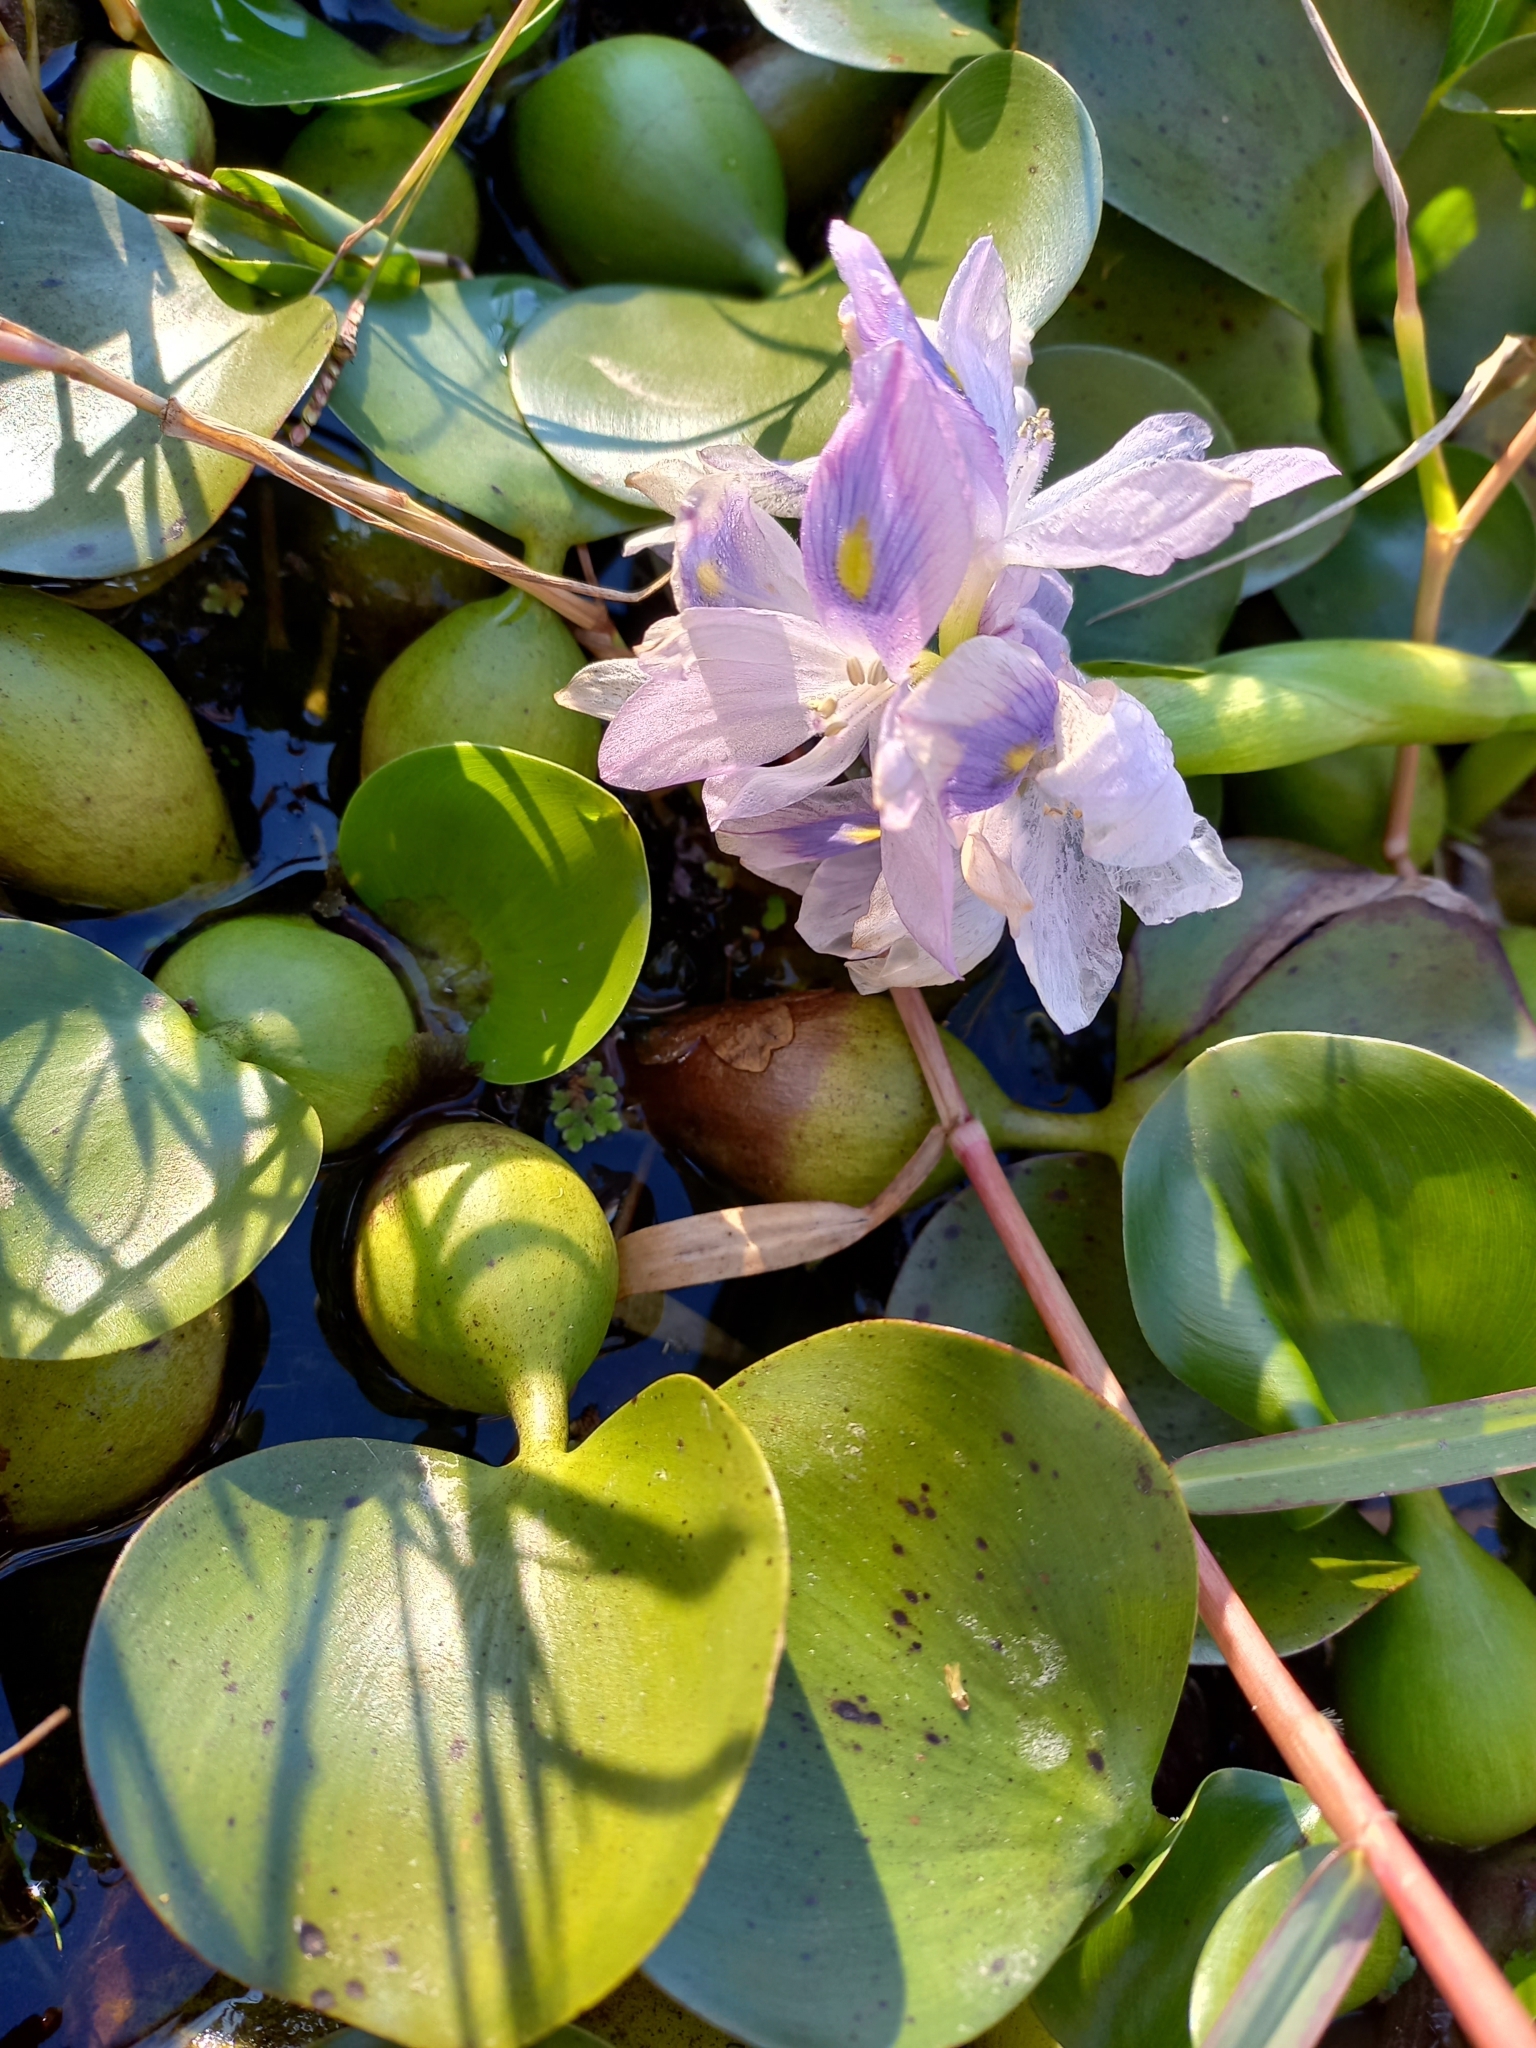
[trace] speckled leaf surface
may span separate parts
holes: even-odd
[[[946,73],[995,49],[986,0],[751,0],[752,12],[765,28],[784,42],[815,55],[853,68],[921,73]]]
[[[1103,1882],[1152,1830],[1149,1784],[1183,1679],[1194,1613],[1193,1546],[1163,1469],[1147,1442],[1057,1369],[973,1336],[878,1320],[822,1333],[730,1381],[726,1395],[763,1445],[784,1497],[793,1560],[788,1642],[764,1739],[736,1810],[689,1910],[646,1967],[663,1989],[731,2034],[759,2043],[823,2040],[928,2048],[974,2036],[1015,2006],[1061,1951]]]

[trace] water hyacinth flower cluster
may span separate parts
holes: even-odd
[[[723,851],[803,899],[797,929],[817,949],[844,958],[861,991],[953,980],[987,957],[1007,925],[1042,1003],[1063,1030],[1088,1024],[1117,977],[1121,901],[1154,924],[1233,901],[1242,885],[1213,828],[1196,814],[1165,735],[1133,695],[1075,669],[1064,630],[1073,596],[1062,572],[1104,565],[1149,577],[1221,543],[1252,508],[1336,471],[1319,450],[1282,447],[1203,460],[1212,429],[1190,413],[1150,416],[1086,469],[1046,485],[1052,426],[1028,395],[1029,338],[1012,327],[1004,268],[990,237],[975,242],[957,271],[934,324],[918,319],[872,241],[839,222],[828,239],[848,292],[841,317],[852,364],[852,404],[818,459],[780,466],[738,445],[705,450],[700,464],[635,479],[674,514],[674,616],[650,629],[631,660],[598,662],[574,677],[560,701],[610,720],[599,759],[605,781],[650,790],[701,779],[707,817]],[[799,518],[798,546],[779,520]]]

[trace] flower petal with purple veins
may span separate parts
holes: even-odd
[[[1256,507],[1311,484],[1340,474],[1338,468],[1321,450],[1301,446],[1250,450],[1215,458],[1210,465],[1230,475],[1247,480],[1252,488],[1250,507]]]
[[[1144,867],[1167,861],[1191,841],[1196,816],[1185,785],[1174,765],[1173,748],[1150,712],[1138,700],[1107,682],[1085,689],[1069,683],[1061,687],[1056,730],[1057,760],[1037,777],[1044,801],[1070,809],[1081,818],[1084,849],[1090,858],[1119,866]]]
[[[1242,875],[1225,855],[1218,835],[1205,819],[1197,817],[1192,841],[1166,862],[1134,868],[1111,867],[1106,870],[1118,891],[1144,924],[1166,924],[1188,914],[1222,907],[1238,898],[1242,890]]]
[[[931,381],[908,350],[892,344],[860,363],[865,402],[845,416],[826,446],[806,501],[801,537],[808,586],[821,620],[849,653],[880,660],[893,677],[902,677],[940,624],[970,565],[973,543],[973,496],[965,465],[934,394]]]
[[[963,643],[902,700],[891,723],[921,770],[945,817],[955,819],[992,809],[1010,796],[1035,758],[1055,743],[1060,689],[1054,674],[1033,650],[998,639],[974,638]]]
[[[844,656],[813,622],[782,614],[722,607],[692,609],[667,624],[673,629],[654,646],[649,634],[639,653],[647,678],[615,715],[600,746],[599,767],[604,780],[621,787],[655,789],[741,767],[754,767],[788,754],[817,730],[821,705],[833,704],[851,689]]]
[[[708,445],[699,450],[698,460],[710,471],[730,475],[745,483],[755,503],[769,513],[782,518],[798,518],[819,457],[811,457],[792,462],[773,461],[748,444],[728,442]]]
[[[1027,784],[1018,797],[1019,812],[1014,845],[1014,867],[1034,906],[1018,923],[1016,942],[1019,956],[1046,1010],[1062,1031],[1083,1029],[1097,1015],[1119,972],[1120,897],[1111,872],[1084,852],[1081,820],[1060,806],[1048,803],[1037,784]]]
[[[938,378],[948,379],[944,360],[928,337],[876,244],[865,234],[840,220],[834,220],[827,231],[828,249],[849,293],[840,310],[850,354],[856,359],[895,341],[911,349]]]
[[[733,822],[716,833],[721,849],[756,875],[803,895],[820,864],[859,849],[873,850],[878,870],[879,824],[868,779],[860,779],[821,790],[770,815]]]
[[[1009,463],[1017,436],[1012,348],[1012,329],[1005,270],[990,235],[973,243],[957,269],[943,300],[938,319],[938,338],[944,361],[996,440],[1002,462]]]
[[[734,477],[706,476],[690,491],[677,512],[674,530],[675,551],[671,585],[679,613],[693,606],[730,606],[814,617],[798,548],[778,522],[755,504],[745,483]]]

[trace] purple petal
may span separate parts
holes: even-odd
[[[1057,573],[1022,565],[1008,565],[999,573],[981,609],[978,631],[982,637],[995,637],[1034,651],[1053,674],[1059,672],[1070,663],[1070,644],[1061,629],[1072,606],[1072,587]]]
[[[699,450],[699,460],[710,471],[735,476],[746,484],[755,503],[775,517],[798,518],[802,512],[805,496],[816,467],[817,456],[793,462],[778,462],[762,455],[755,447],[740,443],[711,444]]]
[[[973,243],[957,269],[944,298],[938,321],[939,343],[945,362],[993,435],[1004,464],[1010,460],[1017,434],[1011,341],[1012,326],[1004,267],[990,235]]]
[[[863,848],[874,850],[873,872],[878,870],[879,825],[867,779],[826,788],[769,815],[734,822],[716,833],[720,849],[751,872],[803,895],[820,863]]]
[[[1246,479],[1252,487],[1250,509],[1318,481],[1341,474],[1335,464],[1320,450],[1308,447],[1281,447],[1246,451],[1217,458],[1209,465],[1220,469],[1226,474]]]
[[[570,709],[610,721],[646,681],[646,671],[638,659],[597,661],[577,672],[563,689],[555,693],[555,701]]]
[[[1039,775],[1038,784],[1044,802],[1066,808],[1081,818],[1084,850],[1089,858],[1119,866],[1142,867],[1169,861],[1191,840],[1196,819],[1187,789],[1174,766],[1172,746],[1150,712],[1133,697],[1106,683],[1089,690],[1068,684],[1060,692],[1056,737],[1058,761]]]
[[[1172,461],[1118,475],[1104,475],[1089,489],[1058,501],[1060,484],[1034,498],[1023,518],[1011,527],[1005,546],[1008,560],[1065,569],[1111,566],[1138,575],[1158,575],[1177,561],[1203,554],[1228,537],[1250,508],[1247,480],[1226,477],[1220,469],[1198,462]]]
[[[934,804],[920,805],[906,825],[891,829],[882,827],[881,867],[895,909],[903,925],[920,946],[954,976],[958,974],[953,948],[953,921],[957,863],[955,845]]]
[[[844,958],[854,951],[854,929],[869,911],[872,894],[880,880],[880,846],[875,840],[822,862],[804,891],[796,930],[818,951]]]
[[[948,381],[944,361],[923,329],[876,244],[868,236],[844,222],[834,220],[828,230],[828,247],[841,277],[850,290],[840,313],[846,327],[851,327],[857,355],[869,354],[894,341],[910,348],[936,377]]]
[[[1192,841],[1168,861],[1155,865],[1134,868],[1112,867],[1107,870],[1120,893],[1144,924],[1165,924],[1185,915],[1226,906],[1242,893],[1242,875],[1224,854],[1218,834],[1204,819],[1197,817]]]
[[[965,641],[902,701],[893,724],[923,770],[946,818],[960,818],[989,810],[1011,796],[1032,760],[1054,742],[1060,689],[1053,674],[1034,651],[996,638]]]
[[[798,548],[781,526],[755,504],[745,483],[734,478],[709,476],[700,481],[683,501],[676,518],[672,588],[679,613],[692,606],[726,606],[814,617]]]
[[[955,974],[950,973],[906,932],[896,912],[883,874],[871,892],[868,909],[854,925],[849,946],[824,949],[841,951],[848,960],[850,977],[860,993],[874,993],[900,986],[933,986],[966,974],[992,952],[1004,927],[1003,917],[957,881],[953,935]],[[809,938],[804,913],[798,928]]]
[[[621,788],[661,788],[733,768],[760,765],[788,753],[818,729],[817,703],[847,692],[849,684],[843,655],[814,624],[788,615],[724,608],[688,610],[655,642],[649,634],[638,653],[647,678],[615,715],[604,736],[598,761],[603,779]]]
[[[867,716],[817,740],[809,749],[777,765],[739,767],[706,778],[703,787],[705,813],[712,830],[779,811],[832,783],[858,760],[867,741],[869,720]]]
[[[844,417],[825,449],[807,498],[801,536],[807,582],[821,619],[841,645],[862,658],[878,658],[893,678],[903,676],[936,629],[958,590],[970,561],[973,543],[972,498],[966,471],[927,376],[907,349],[889,345],[861,363],[866,401]]]
[[[1120,898],[1109,870],[1085,856],[1081,821],[1068,811],[1047,805],[1038,783],[1025,785],[1019,794],[1013,864],[1034,908],[1017,922],[1016,942],[1020,958],[1045,1009],[1062,1031],[1076,1031],[1092,1021],[1113,985],[1120,968],[1119,936]]]

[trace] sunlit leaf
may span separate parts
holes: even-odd
[[[975,1337],[878,1320],[819,1334],[730,1381],[726,1396],[758,1436],[782,1489],[793,1557],[788,1641],[768,1726],[741,1798],[686,1914],[646,1966],[665,1991],[739,2039],[936,2047],[972,2037],[1017,2004],[1061,1950],[1104,1881],[1152,1832],[1149,1783],[1181,1687],[1193,1616],[1192,1554],[1186,1528],[1147,1443],[1057,1370]]]
[[[1375,188],[1365,127],[1334,77],[1301,9],[1284,0],[1247,0],[1239,9],[1211,0],[1150,0],[1138,10],[1132,35],[1115,0],[1079,0],[1072,6],[1021,0],[1016,38],[1019,46],[1055,65],[1083,97],[1105,148],[1105,198],[1135,219],[1292,308],[1320,330],[1324,320],[1324,271],[1347,254],[1351,222]],[[1342,52],[1392,148],[1407,142],[1439,73],[1449,30],[1450,0],[1351,0],[1323,9]]]
[[[1153,1349],[1170,1369],[1256,1431],[1273,1432],[1523,1388],[1530,1379],[1529,1327],[1536,1310],[1536,1274],[1527,1253],[1536,1219],[1536,1116],[1484,1077],[1418,1048],[1361,1038],[1281,1031],[1215,1046],[1185,1071],[1145,1118],[1128,1151],[1124,1178],[1126,1262],[1137,1315]]]
[[[571,770],[508,749],[457,744],[414,750],[375,770],[352,797],[342,820],[337,855],[355,892],[418,954],[434,991],[473,1020],[465,1050],[490,1081],[533,1081],[560,1072],[591,1049],[617,1019],[639,975],[649,932],[649,884],[639,832],[616,797]]]
[[[773,34],[793,46],[844,65],[871,70],[895,70],[912,73],[946,73],[996,48],[986,0],[749,0],[755,17]]]
[[[452,1453],[350,1439],[281,1445],[206,1474],[163,1506],[131,1543],[108,1585],[88,1646],[80,1703],[88,1771],[115,1848],[175,1933],[227,1976],[418,2048],[533,2042],[593,2002],[636,1966],[681,1909],[737,1793],[766,1714],[788,1589],[783,1517],[760,1451],[727,1407],[697,1380],[674,1376],[649,1387],[574,1452],[497,1469]]]
[[[47,160],[0,152],[0,313],[190,408],[264,435],[277,428],[325,358],[336,328],[330,307],[312,298],[277,307],[221,273],[202,271],[178,239],[103,187]],[[157,419],[112,396],[38,371],[0,365],[7,457],[0,469],[0,568],[31,575],[102,578],[144,567],[180,550],[212,526],[250,473],[247,463],[163,436]]]
[[[775,456],[796,458],[819,451],[845,408],[848,387],[837,313],[844,287],[826,266],[803,285],[762,302],[615,284],[573,294],[545,309],[518,338],[511,363],[514,394],[533,434],[559,463],[592,487],[646,505],[625,479],[661,458],[717,440],[747,440]],[[880,244],[920,314],[935,314],[953,272],[975,237],[992,234],[1007,268],[1015,320],[1038,326],[1062,300],[1090,250],[1100,210],[1097,145],[1080,103],[1054,72],[1024,57],[999,52],[968,65],[910,125],[862,190],[850,218]]]
[[[1300,1530],[1286,1513],[1197,1517],[1195,1524],[1272,1646],[1283,1656],[1294,1655],[1336,1635],[1415,1578],[1418,1569],[1351,1507]],[[1213,1665],[1224,1660],[1203,1624],[1197,1630],[1191,1662]]]
[[[432,97],[464,82],[484,57],[486,48],[426,43],[393,58],[375,54],[293,0],[145,0],[139,11],[159,51],[207,93],[243,106],[303,106],[323,101],[411,102]],[[509,58],[539,36],[557,2],[546,0],[517,39]]]
[[[57,928],[14,921],[0,927],[0,1356],[69,1360],[145,1343],[198,1316],[245,1278],[291,1224],[314,1178],[320,1155],[320,1124],[301,1096],[277,1077],[236,1060],[197,1029],[181,1008],[117,958]]]

